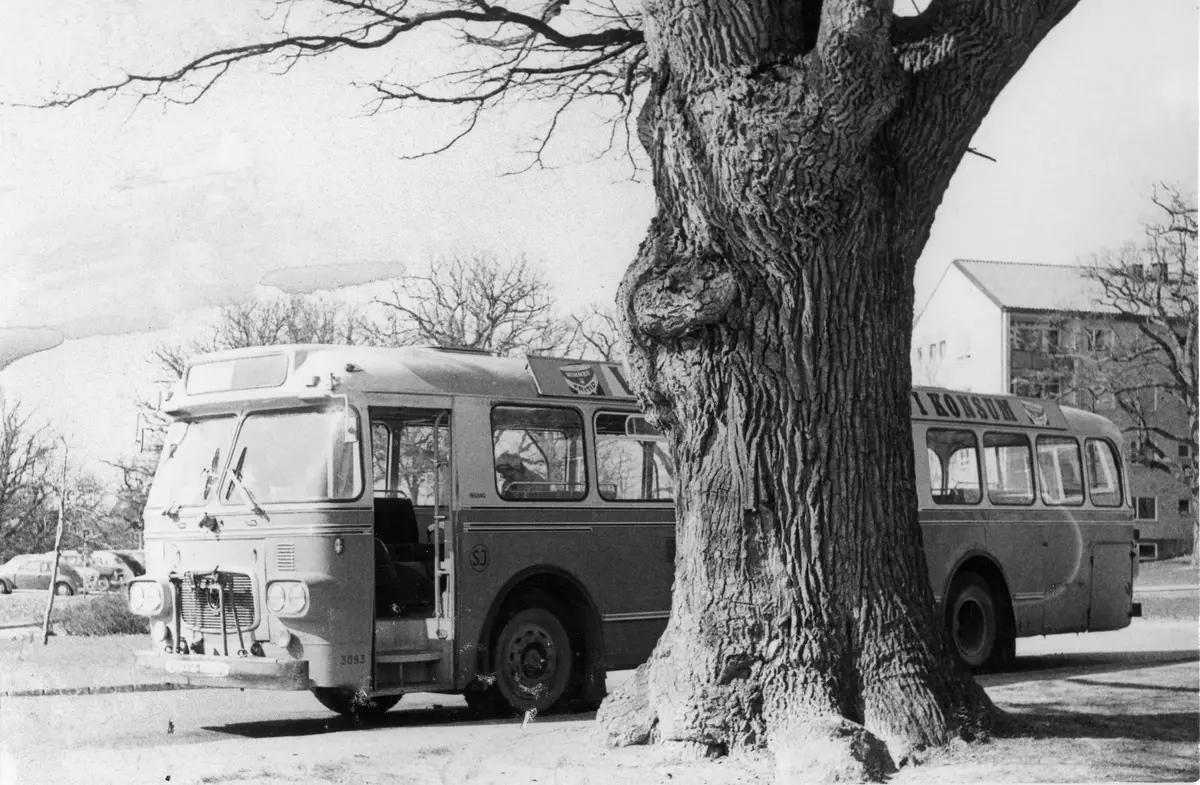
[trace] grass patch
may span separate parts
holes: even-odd
[[[129,611],[124,591],[112,593],[55,597],[51,625],[62,634],[78,636],[126,635],[148,634],[149,625],[145,617],[136,616]],[[31,625],[39,626],[43,623],[47,599],[44,593],[21,593],[0,596],[0,626]]]
[[[89,598],[88,602],[80,604],[73,604],[54,611],[53,620],[65,634],[76,636],[93,636],[149,634],[149,625],[146,617],[134,615],[128,608],[127,602],[123,594],[105,594]]]

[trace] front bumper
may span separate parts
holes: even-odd
[[[245,688],[301,691],[310,689],[312,685],[309,675],[309,664],[307,660],[283,659],[264,657],[238,657],[189,654],[185,655],[156,651],[137,651],[135,655],[137,667],[144,672],[153,673],[167,682],[203,687]]]

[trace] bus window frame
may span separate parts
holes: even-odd
[[[224,460],[216,495],[218,507],[247,508],[251,506],[242,494],[231,494],[227,499],[224,492],[227,484],[232,482],[230,475],[246,420],[253,416],[295,413],[319,413],[332,410],[320,405],[310,405],[297,407],[279,407],[242,409],[234,415],[237,419],[229,450],[229,454]],[[362,438],[362,415],[358,408],[351,403],[343,412],[348,411],[354,415],[359,438],[355,441],[360,483],[358,494],[352,497],[336,498],[315,498],[262,501],[261,506],[268,509],[273,505],[321,504],[351,504],[361,501],[368,490],[368,484],[363,465],[367,439]],[[240,498],[241,502],[234,502],[233,498]],[[251,493],[257,489],[250,487]]]
[[[488,409],[487,424],[488,439],[491,444],[488,461],[491,474],[491,484],[497,499],[506,504],[521,504],[533,506],[543,506],[547,504],[577,504],[591,500],[592,483],[591,479],[593,470],[586,458],[589,452],[588,427],[589,419],[580,407],[566,403],[522,400],[524,401],[492,401]],[[583,494],[577,498],[515,499],[505,495],[495,480],[496,472],[495,433],[495,411],[499,408],[545,409],[567,410],[573,412],[579,420],[582,445],[580,452],[583,461],[582,472]],[[594,450],[594,441],[590,449]]]
[[[950,425],[938,424],[925,428],[924,439],[922,445],[927,452],[931,451],[928,446],[930,433],[936,432],[966,433],[972,437],[972,448],[975,452],[976,472],[976,477],[978,484],[979,496],[974,502],[964,501],[939,501],[934,493],[933,482],[933,476],[927,464],[929,498],[935,507],[958,506],[977,506],[981,504],[985,495],[985,490],[982,456],[979,436],[974,429],[967,427],[954,427]],[[940,470],[945,486],[946,467],[940,465]],[[938,462],[942,463],[939,455]]]
[[[1118,498],[1116,504],[1098,504],[1094,501],[1091,482],[1091,474],[1085,457],[1083,469],[1085,480],[1087,502],[1094,508],[1103,509],[1120,509],[1128,505],[1129,499],[1126,494],[1122,453],[1112,441],[1106,437],[1085,435],[1083,449],[1086,457],[1088,443],[1097,442],[1107,445],[1114,462],[1118,494]]]
[[[985,476],[984,485],[987,489],[986,496],[990,506],[1005,508],[1019,507],[1024,508],[1034,507],[1040,503],[1039,486],[1037,479],[1037,467],[1035,461],[1034,440],[1029,437],[1037,432],[1030,429],[1022,430],[989,428],[980,432],[981,453],[983,458],[982,467]],[[1013,502],[997,501],[993,499],[991,490],[987,484],[987,478],[986,439],[989,434],[1009,436],[1018,436],[1024,439],[1029,460],[1030,496],[1028,502]]]
[[[1038,480],[1037,495],[1044,507],[1053,508],[1068,507],[1072,508],[1081,507],[1090,502],[1087,487],[1087,482],[1083,460],[1082,446],[1077,435],[1068,432],[1063,434],[1055,433],[1037,433],[1034,442],[1034,447],[1037,464],[1037,472]],[[1050,441],[1054,440],[1069,441],[1074,444],[1077,461],[1079,479],[1081,484],[1079,501],[1075,502],[1063,501],[1059,502],[1047,501],[1046,490],[1040,481],[1042,472],[1040,456],[1040,449],[1043,439]]]
[[[617,504],[654,504],[673,505],[676,499],[675,493],[674,476],[672,479],[673,493],[671,497],[666,499],[635,498],[606,498],[600,488],[599,433],[596,429],[597,418],[602,415],[618,415],[628,417],[638,417],[645,419],[644,413],[638,410],[631,410],[625,411],[601,406],[594,409],[591,414],[590,426],[593,437],[593,448],[595,452],[595,472],[597,497],[603,502]],[[646,442],[665,442],[665,437],[661,435],[656,439],[649,437],[640,438],[626,433],[626,437],[640,444]]]

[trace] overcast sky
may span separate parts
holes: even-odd
[[[589,140],[586,117],[575,118],[551,156],[560,168],[507,178],[530,118],[521,110],[496,118],[454,153],[411,162],[400,159],[447,129],[447,121],[407,111],[364,117],[370,94],[349,84],[386,73],[400,56],[412,68],[442,58],[435,39],[413,39],[403,49],[311,61],[280,77],[259,66],[235,70],[194,107],[132,106],[128,100],[98,101],[60,111],[0,106],[0,359],[12,348],[14,327],[52,327],[69,338],[160,329],[200,308],[250,296],[264,276],[291,266],[322,266],[331,283],[353,282],[343,264],[369,264],[368,275],[451,251],[484,249],[542,260],[565,303],[610,302],[652,214],[653,195],[648,181],[630,182],[628,166],[617,159],[594,162],[572,142]],[[1134,237],[1154,181],[1165,180],[1194,191],[1197,177],[1197,8],[1194,0],[1084,0],[1039,48],[993,108],[973,144],[999,162],[967,156],[945,197],[915,280],[918,308],[954,257],[1063,263]],[[43,100],[58,90],[79,90],[131,70],[164,68],[216,46],[255,40],[272,28],[259,14],[274,4],[226,0],[59,0],[6,7],[6,44],[0,51],[0,100],[15,103]],[[38,373],[0,374],[0,384],[37,399],[58,365],[78,369],[80,350],[65,346],[42,353]],[[52,344],[45,331],[25,331],[21,337],[39,345]]]

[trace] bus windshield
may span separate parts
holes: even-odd
[[[172,424],[165,439],[156,474],[147,501],[147,508],[168,508],[203,504],[212,494],[212,488],[234,431],[236,419],[233,415],[190,421],[179,421]]]
[[[345,442],[345,413],[341,409],[254,413],[246,416],[237,438],[229,471],[237,476],[258,503],[345,500],[357,497],[362,491],[362,475],[356,442]],[[240,495],[231,477],[226,476],[222,503],[247,503],[247,499]]]
[[[245,417],[234,441],[237,417],[229,416],[175,423],[169,431],[147,503],[147,508],[174,508],[209,504],[256,505],[275,502],[342,500],[358,497],[362,488],[362,474],[358,454],[358,444],[344,442],[344,416],[341,409],[251,413]],[[217,492],[221,469],[228,464],[228,470]],[[254,499],[247,498],[247,489]]]

